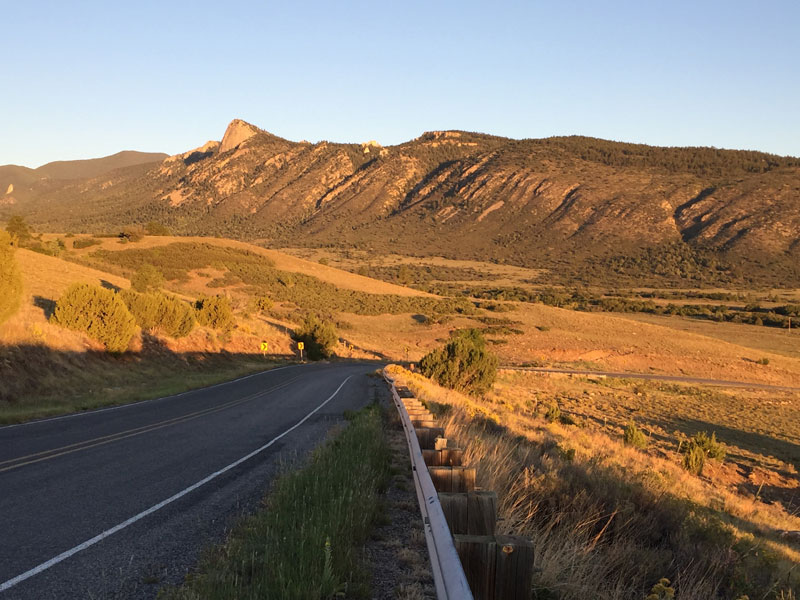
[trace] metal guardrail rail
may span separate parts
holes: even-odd
[[[425,535],[431,561],[432,572],[438,600],[474,600],[459,558],[436,491],[423,457],[416,434],[408,413],[397,391],[393,380],[384,369],[383,376],[391,388],[393,399],[401,418],[409,449],[416,491],[424,524]]]

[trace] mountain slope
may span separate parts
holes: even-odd
[[[118,169],[162,161],[168,156],[163,153],[149,153],[134,151],[123,151],[103,158],[67,161],[55,161],[33,169],[16,165],[0,165],[0,205],[5,199],[5,204],[16,204],[16,196],[21,193],[26,196],[27,189],[42,180],[70,180],[91,178]]]
[[[577,137],[517,140],[459,131],[429,132],[404,144],[384,148],[375,143],[353,144],[290,142],[242,121],[232,121],[222,140],[167,159],[157,165],[122,170],[85,180],[29,183],[17,208],[38,225],[57,229],[94,230],[159,219],[178,232],[264,240],[269,244],[379,248],[406,253],[503,260],[528,266],[593,266],[595,271],[629,256],[646,272],[648,260],[714,262],[711,272],[730,273],[734,268],[762,280],[779,266],[789,268],[789,279],[800,281],[800,271],[791,266],[800,261],[800,159],[753,152],[695,148],[662,148]]]

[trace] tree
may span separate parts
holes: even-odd
[[[32,232],[22,216],[18,215],[10,217],[6,226],[6,231],[21,244],[28,242],[32,237]]]
[[[104,344],[107,350],[114,352],[121,352],[126,350],[136,330],[135,320],[120,297],[112,290],[89,284],[74,284],[58,299],[51,321],[64,327],[83,332]]]
[[[145,230],[147,235],[156,236],[170,236],[171,232],[169,228],[157,221],[151,221],[146,225]]]
[[[476,329],[456,331],[449,342],[442,348],[434,350],[422,358],[419,364],[422,374],[437,381],[442,386],[468,393],[478,395],[487,392],[492,386],[496,378],[498,362],[497,356],[487,350],[482,334]]]
[[[154,293],[138,293],[132,290],[124,290],[119,294],[138,324],[143,330],[152,331],[159,331],[166,335],[177,338],[187,336],[192,330],[196,322],[194,312],[191,306],[178,298],[158,292]]]
[[[22,278],[14,256],[15,249],[12,244],[12,237],[7,231],[0,231],[0,325],[18,310],[22,293]]]
[[[120,232],[119,237],[122,241],[133,242],[137,242],[142,240],[145,236],[145,229],[139,225],[135,225],[127,228]]]
[[[318,360],[331,357],[335,347],[338,342],[338,334],[333,323],[329,321],[320,319],[316,314],[309,314],[304,320],[301,326],[295,333],[294,337],[296,341],[303,342],[309,359],[314,360]]]
[[[225,330],[230,329],[233,323],[233,314],[229,299],[225,296],[212,296],[200,298],[195,305],[197,322],[201,325],[217,329]]]
[[[157,268],[151,264],[144,264],[131,278],[131,287],[135,290],[143,293],[160,289],[165,283],[165,278],[162,272]]]

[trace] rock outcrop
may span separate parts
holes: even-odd
[[[219,153],[224,153],[237,147],[244,142],[261,132],[260,129],[244,121],[235,118],[227,127],[219,148]]]

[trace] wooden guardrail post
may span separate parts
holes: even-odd
[[[497,511],[497,496],[494,491],[477,490],[465,493],[439,493],[439,499],[452,534],[477,535],[494,535],[496,531]]]
[[[429,427],[427,428],[415,428],[415,432],[421,449],[435,449],[436,439],[444,437],[444,428],[440,427]]]
[[[464,451],[452,440],[445,439],[443,427],[435,427],[434,417],[407,387],[393,385],[395,399],[401,412],[408,437],[421,511],[427,525],[426,535],[437,594],[440,599],[509,600],[528,600],[530,596],[534,556],[533,542],[527,537],[496,535],[497,509],[498,505],[496,492],[475,489],[476,470],[462,465]],[[439,553],[438,547],[451,544],[449,552]],[[420,468],[427,478],[419,478]],[[459,590],[454,594],[450,594],[450,588]],[[413,431],[418,440],[413,441]]]
[[[426,465],[431,466],[462,466],[463,450],[456,448],[441,448],[443,449],[423,450],[422,452]]]
[[[467,492],[475,490],[476,471],[474,468],[461,466],[431,466],[428,469],[437,492]]]
[[[530,596],[534,557],[533,544],[530,539],[519,536],[499,536],[454,535],[454,542],[475,600],[528,600]]]

